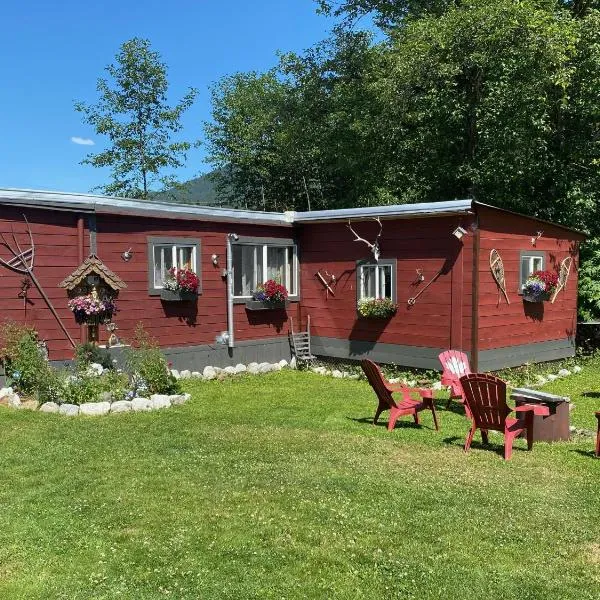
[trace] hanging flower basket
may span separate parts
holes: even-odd
[[[524,293],[522,297],[523,300],[527,302],[534,303],[539,303],[550,300],[550,294],[543,293],[543,294],[536,295],[532,294],[526,294]]]
[[[550,271],[536,271],[529,276],[522,288],[524,301],[534,303],[539,303],[550,300],[551,296],[558,284],[558,275]]]
[[[388,319],[395,315],[398,309],[398,305],[389,298],[364,298],[358,301],[357,308],[358,313],[362,318],[377,319]]]
[[[73,313],[77,323],[82,324],[95,325],[110,322],[113,316],[117,311],[115,300],[108,297],[101,299],[94,294],[75,296],[68,303],[68,307]]]
[[[180,269],[170,268],[169,275],[160,294],[161,300],[170,302],[193,301],[197,299],[199,286],[200,281],[198,277],[192,270],[186,269]]]

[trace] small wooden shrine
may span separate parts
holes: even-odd
[[[69,297],[69,307],[74,314],[78,323],[88,325],[88,341],[97,343],[99,338],[99,323],[110,323],[116,310],[115,301],[120,290],[127,287],[124,281],[103,263],[96,255],[92,254],[72,273],[61,282],[58,286],[66,289]]]

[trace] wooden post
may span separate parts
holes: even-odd
[[[450,335],[450,349],[463,350],[463,345],[462,333],[463,325],[463,300],[464,290],[463,267],[463,261],[464,247],[461,247],[460,252],[453,266],[451,274],[451,312]]]
[[[77,220],[77,235],[78,241],[77,245],[78,255],[78,266],[82,264],[84,257],[85,252],[84,249],[84,218],[80,215]],[[85,344],[87,337],[87,329],[85,324],[80,324],[80,342]]]

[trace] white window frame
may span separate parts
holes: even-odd
[[[519,278],[518,293],[523,294],[523,286],[527,278],[534,272],[538,270],[544,270],[546,263],[546,254],[542,251],[521,251],[519,259]],[[541,266],[539,269],[534,267],[534,260],[541,260]],[[523,259],[528,259],[527,272],[523,269]]]
[[[380,268],[385,267],[389,267],[391,279],[390,285],[391,293],[390,299],[395,303],[397,296],[397,263],[396,259],[381,259],[377,262],[373,261],[357,261],[357,301],[370,296],[363,296],[364,278],[364,269],[377,267],[375,270],[375,284],[376,294],[378,294],[380,279]],[[382,296],[377,295],[374,297],[378,298]]]
[[[155,247],[171,247],[171,252],[172,264],[176,266],[178,262],[177,257],[178,249],[183,248],[192,248],[192,254],[191,259],[192,265],[192,269],[197,275],[200,281],[198,292],[201,295],[201,272],[200,251],[201,245],[200,240],[193,238],[153,237],[148,237],[148,283],[150,295],[159,295],[164,286],[156,283],[155,276]]]
[[[268,253],[268,248],[286,248],[286,264],[291,264],[291,268],[287,271],[286,281],[281,283],[285,286],[288,291],[288,300],[296,301],[300,299],[300,293],[299,289],[300,285],[298,251],[298,247],[296,242],[290,239],[268,238],[252,238],[240,236],[239,240],[233,243],[232,246],[250,246],[256,248],[254,271],[256,275],[256,265],[259,259],[261,262],[263,277],[267,277]],[[243,303],[252,298],[252,295],[236,295],[234,290],[233,300],[237,303]],[[254,289],[265,281],[256,281],[252,283]],[[290,251],[292,252],[291,261],[288,263]],[[295,290],[291,290],[293,281],[295,284]],[[262,254],[261,258],[256,255]],[[233,269],[235,273],[235,263]]]

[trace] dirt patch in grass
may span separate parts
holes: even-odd
[[[586,563],[594,565],[600,566],[600,543],[594,542],[585,545],[583,549],[583,556]]]

